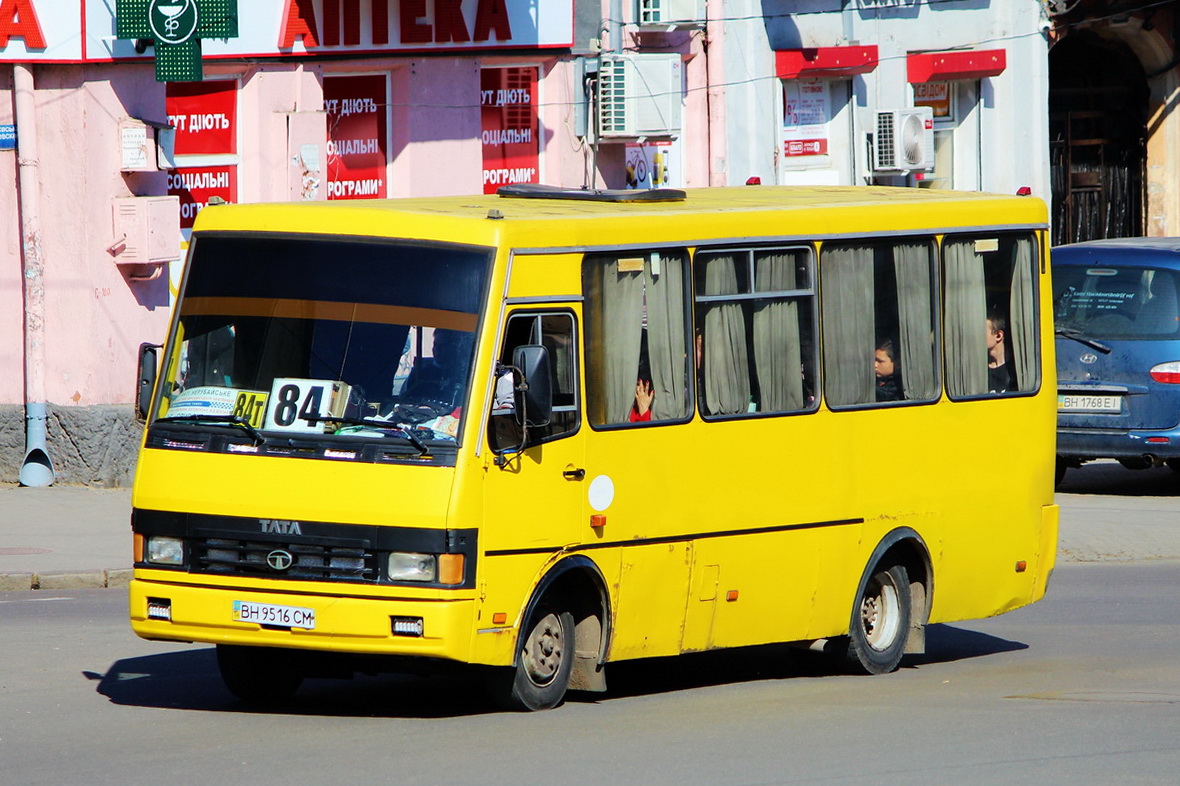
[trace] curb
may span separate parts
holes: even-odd
[[[132,577],[132,569],[127,568],[86,571],[71,571],[36,573],[0,573],[0,592],[39,590],[66,590],[127,587]]]

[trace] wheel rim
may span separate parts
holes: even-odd
[[[551,682],[559,672],[564,655],[564,639],[561,623],[556,613],[549,613],[537,622],[529,634],[522,652],[522,661],[526,673],[531,681],[538,686],[544,686]]]
[[[862,598],[861,609],[861,622],[866,642],[875,650],[882,651],[888,649],[898,636],[901,616],[899,594],[899,589],[888,572],[873,577]]]

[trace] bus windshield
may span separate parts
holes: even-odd
[[[491,258],[488,249],[379,239],[225,233],[199,235],[194,237],[187,278],[180,303],[177,336],[166,368],[157,418],[179,421],[234,422],[262,433],[371,437],[400,436],[420,445],[426,440],[457,441],[471,379],[476,330]]]

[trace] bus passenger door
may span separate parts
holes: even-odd
[[[481,590],[492,612],[520,612],[533,582],[548,560],[583,536],[583,501],[586,487],[577,380],[576,323],[573,312],[530,309],[509,314],[498,356],[499,363],[486,438],[495,458],[489,461],[485,476],[485,526],[481,531],[481,551],[485,555],[484,586]],[[509,367],[516,346],[539,345],[547,348],[554,403],[550,424],[526,429],[524,450],[513,399],[514,374]]]

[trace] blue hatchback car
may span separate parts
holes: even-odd
[[[1051,251],[1058,382],[1057,480],[1067,469],[1097,458],[1115,458],[1127,468],[1140,469],[1165,465],[1180,472],[1180,302],[1180,238],[1137,238],[1094,241],[1060,246]]]

